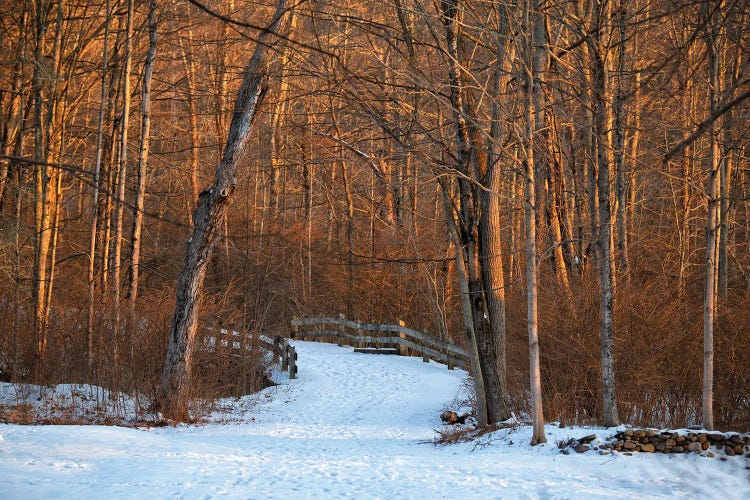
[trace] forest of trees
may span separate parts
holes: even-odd
[[[175,311],[175,290],[201,209],[220,203],[211,246],[202,254],[197,327],[222,324],[285,334],[293,316],[337,315],[377,322],[401,321],[468,347],[477,396],[477,418],[482,425],[527,412],[536,422],[535,440],[543,441],[542,419],[575,422],[750,428],[750,85],[750,3],[742,0],[22,0],[0,0],[0,379],[42,383],[85,382],[152,395],[158,391]],[[241,143],[232,128],[247,103],[237,91],[252,82],[253,100]]]

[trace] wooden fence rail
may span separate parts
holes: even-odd
[[[451,371],[457,364],[463,367],[468,367],[468,356],[465,350],[451,342],[443,342],[425,333],[408,328],[401,320],[397,325],[364,323],[342,317],[330,317],[293,319],[291,337],[296,338],[316,340],[324,339],[335,340],[338,345],[349,345],[361,352],[389,352],[406,356],[421,356],[426,363],[431,359],[446,364]]]
[[[282,371],[288,371],[290,379],[295,379],[297,374],[297,356],[296,349],[290,344],[288,340],[280,336],[272,337],[262,333],[243,332],[233,329],[206,327],[203,331],[201,349],[205,351],[214,351],[218,349],[225,349],[231,351],[232,355],[239,357],[243,355],[243,350],[247,352],[259,348],[272,357],[270,361],[272,365],[280,363]]]

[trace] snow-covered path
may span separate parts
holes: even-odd
[[[750,498],[750,472],[744,468],[750,461],[735,457],[726,462],[692,455],[669,456],[643,455],[637,456],[560,455],[554,440],[585,435],[589,429],[548,427],[549,444],[529,447],[529,430],[523,427],[489,436],[481,443],[436,447],[430,443],[440,425],[438,414],[458,395],[465,373],[414,358],[354,354],[351,349],[316,343],[296,342],[299,358],[299,378],[267,390],[247,413],[232,415],[240,422],[143,430],[111,427],[29,426],[0,425],[0,498],[186,498],[222,496],[245,498],[448,498],[452,497],[475,498],[623,498],[635,495],[660,496]],[[232,404],[236,409],[248,404],[249,398]]]

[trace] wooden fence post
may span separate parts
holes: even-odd
[[[406,340],[406,334],[400,331],[398,333],[400,339],[398,348],[399,350],[399,355],[403,356],[407,356],[408,352],[405,343],[401,342],[401,340]],[[405,327],[405,322],[399,319],[397,322],[400,327]]]
[[[447,366],[449,370],[454,370],[455,366],[453,358],[451,356],[451,352],[450,347],[446,349],[447,361]],[[448,338],[448,343],[452,346],[453,346],[454,342],[452,338]]]
[[[299,330],[299,326],[293,323],[291,331],[290,336],[291,339],[295,339],[297,335]],[[295,317],[294,316],[293,321],[296,321],[297,318]]]
[[[290,350],[288,358],[289,358],[289,379],[296,379],[297,373],[297,355],[296,350],[293,346],[289,346]]]
[[[337,337],[337,345],[338,347],[342,347],[344,343],[344,335],[345,327],[343,323],[341,323],[337,325],[337,332],[338,330]],[[343,313],[339,313],[339,319],[344,320],[345,318],[344,314]]]
[[[282,372],[288,370],[289,362],[289,345],[287,342],[283,342],[281,350],[281,368]]]

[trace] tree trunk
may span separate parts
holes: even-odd
[[[538,145],[535,140],[535,135],[543,121],[543,97],[540,79],[545,47],[545,27],[544,18],[541,12],[541,0],[526,0],[524,3],[522,28],[525,36],[523,75],[524,79],[524,123],[523,146],[525,150],[525,204],[524,219],[526,242],[527,325],[529,349],[532,432],[531,446],[546,442],[543,411],[538,329],[537,210],[537,182],[536,178]]]
[[[620,274],[628,280],[629,263],[628,254],[628,239],[627,196],[628,184],[626,168],[624,147],[625,143],[625,92],[626,48],[627,35],[625,22],[627,2],[619,0],[615,18],[619,36],[616,52],[617,69],[615,78],[616,84],[613,108],[614,121],[613,140],[614,166],[616,174],[617,226],[618,237],[617,241],[618,259]],[[634,109],[634,113],[638,113],[638,109]]]
[[[131,260],[128,293],[130,327],[135,329],[135,310],[138,294],[140,267],[141,230],[142,226],[150,141],[151,93],[151,87],[157,40],[156,0],[149,0],[148,24],[149,32],[149,46],[145,61],[142,88],[142,122],[135,196],[131,243]]]
[[[92,180],[92,214],[89,228],[88,279],[88,315],[86,339],[86,355],[88,375],[92,378],[94,357],[93,353],[94,337],[94,320],[96,304],[95,298],[96,278],[96,248],[99,213],[99,194],[103,144],[104,136],[103,132],[108,90],[107,89],[108,44],[110,24],[110,0],[105,1],[105,16],[100,94],[100,101],[97,126],[97,139]]]
[[[228,136],[221,159],[216,168],[215,178],[212,187],[198,199],[198,205],[193,215],[194,226],[192,236],[188,241],[184,266],[178,278],[175,311],[172,322],[161,384],[161,410],[167,418],[182,419],[189,418],[188,400],[191,378],[191,367],[201,293],[207,265],[209,261],[236,182],[237,164],[245,149],[249,138],[259,98],[264,91],[263,84],[269,55],[270,41],[273,32],[282,31],[288,0],[279,0],[273,20],[267,29],[260,34],[254,54],[245,68],[242,82],[235,104]]]
[[[490,256],[500,256],[498,230],[499,220],[492,221],[489,213],[482,215],[482,200],[476,185],[469,182],[468,177],[480,181],[488,172],[487,157],[477,122],[477,113],[469,91],[463,80],[459,51],[463,6],[459,0],[451,0],[442,2],[443,23],[445,27],[449,65],[450,97],[456,137],[455,169],[465,175],[457,180],[459,191],[457,226],[459,240],[456,250],[461,252],[465,267],[468,296],[464,297],[464,314],[471,315],[464,321],[471,322],[472,328],[467,330],[467,334],[474,336],[468,340],[475,345],[478,353],[477,366],[471,366],[475,376],[475,384],[483,383],[483,388],[477,388],[477,398],[482,392],[485,398],[484,407],[486,414],[478,416],[478,420],[486,425],[508,418],[504,381],[498,373],[496,337],[499,333],[492,327],[501,328],[503,321],[501,317],[491,318],[491,313],[502,314],[505,310],[497,302],[490,304],[490,300],[500,300],[497,296],[489,297],[486,291],[498,285],[497,268],[485,271],[484,266],[498,265],[486,261]],[[489,209],[489,198],[486,202]]]
[[[714,429],[713,410],[714,355],[714,326],[716,302],[717,267],[716,263],[718,226],[717,228],[720,155],[719,138],[720,130],[714,122],[709,131],[709,172],[706,195],[708,202],[708,209],[706,231],[706,250],[703,319],[703,380],[702,403],[702,421],[704,428],[710,430]],[[709,101],[711,114],[716,115],[719,105],[720,80],[718,38],[719,34],[718,13],[713,13],[707,21],[705,34],[709,75]],[[703,10],[708,13],[708,5]],[[720,1],[717,10],[722,6]]]
[[[447,181],[439,178],[443,199],[443,205],[449,232],[454,244],[455,254],[455,263],[461,295],[461,299],[463,324],[468,344],[470,367],[475,389],[477,420],[480,427],[486,427],[490,423],[488,413],[486,392],[481,360],[476,340],[476,335],[472,312],[471,293],[469,285],[468,274],[460,233],[459,225],[456,220],[455,209],[456,202],[451,194],[451,188]]]
[[[598,257],[600,289],[600,320],[602,400],[603,426],[611,427],[619,424],[615,393],[614,352],[614,326],[613,322],[614,302],[614,280],[612,262],[612,229],[610,191],[612,136],[612,96],[609,83],[609,76],[607,35],[603,32],[610,24],[610,7],[608,3],[596,1],[593,11],[593,30],[597,35],[589,41],[593,73],[594,134],[596,138],[598,173],[597,181],[598,197],[599,235],[596,240]]]
[[[130,81],[132,62],[132,49],[134,0],[128,0],[125,37],[124,69],[122,91],[123,100],[119,146],[119,163],[115,203],[115,215],[113,241],[113,257],[112,280],[114,308],[114,319],[112,345],[113,362],[117,363],[119,352],[118,345],[121,333],[121,280],[124,212],[127,176],[129,119],[131,98],[130,93]]]
[[[186,199],[187,214],[190,214],[194,203],[198,198],[199,190],[199,148],[198,113],[196,104],[197,98],[195,89],[196,81],[194,58],[192,51],[193,47],[193,41],[192,32],[189,27],[186,32],[187,40],[187,44],[183,43],[182,37],[178,38],[185,74],[186,94],[185,99],[188,106],[190,129],[190,165],[189,169],[190,175],[190,190]],[[185,6],[186,14],[189,18],[189,6]]]

